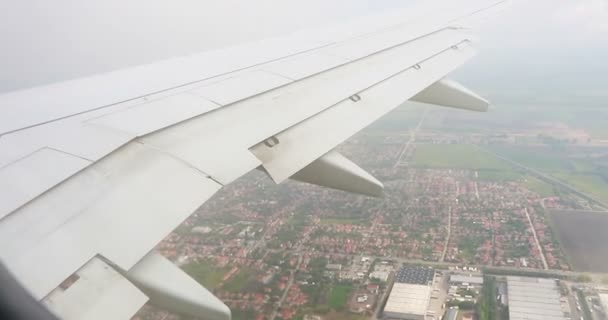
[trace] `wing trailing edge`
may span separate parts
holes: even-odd
[[[376,197],[381,197],[383,193],[383,184],[370,174],[336,151],[331,151],[310,164],[291,177],[291,179],[299,181],[353,193]]]
[[[178,267],[158,253],[153,251],[142,259],[142,260],[126,273],[126,277],[131,281],[150,298],[151,303],[167,310],[180,314],[193,317],[201,317],[203,314],[205,320],[231,320],[231,310],[210,292],[194,280]]]
[[[486,112],[489,106],[489,102],[457,82],[447,79],[443,79],[434,83],[410,99],[413,101],[429,104],[444,106],[481,112]]]

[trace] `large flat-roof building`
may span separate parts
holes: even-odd
[[[509,310],[509,320],[567,320],[564,314],[561,307],[559,287],[556,280],[536,278],[518,277],[507,277],[507,290]]]
[[[389,319],[412,320],[424,320],[430,300],[431,292],[431,287],[427,285],[400,283],[395,283],[385,306],[383,314],[385,318]]]
[[[604,310],[604,312],[608,314],[608,293],[601,293],[600,295],[599,293],[600,301]]]

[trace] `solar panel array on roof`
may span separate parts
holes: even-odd
[[[509,312],[509,320],[565,320],[566,318],[561,308],[559,288],[555,280],[535,278],[517,277],[507,277]]]
[[[398,272],[395,277],[395,282],[400,283],[427,285],[433,281],[435,271],[433,268],[417,266],[403,266]]]

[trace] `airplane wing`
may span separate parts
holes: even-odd
[[[64,82],[0,95],[0,260],[29,293],[59,317],[67,319],[128,319],[147,301],[184,314],[211,319],[230,319],[230,309],[170,262],[154,251],[154,247],[218,190],[255,168],[263,170],[277,183],[293,179],[352,192],[376,196],[382,193],[382,184],[364,170],[332,149],[408,99],[485,112],[489,103],[445,76],[473,56],[475,40],[466,27],[467,21],[501,5],[503,1],[480,1],[469,5],[427,6],[363,18],[332,28],[303,31],[287,36]]]

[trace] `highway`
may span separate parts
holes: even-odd
[[[582,192],[570,185],[551,176],[532,168],[505,157],[494,152],[484,148],[480,146],[477,146],[480,150],[496,157],[528,172],[540,179],[551,184],[556,185],[565,189],[601,207],[608,212],[608,204],[607,204],[588,194]]]

